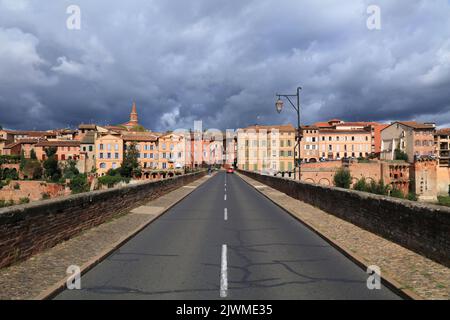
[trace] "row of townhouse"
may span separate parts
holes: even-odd
[[[193,168],[213,164],[222,164],[224,160],[224,140],[207,137],[202,134],[195,134],[191,132],[181,133],[136,132],[125,130],[115,127],[107,127],[81,124],[73,137],[67,137],[63,139],[51,138],[44,135],[35,136],[27,135],[22,132],[20,137],[15,137],[14,131],[8,130],[8,140],[0,137],[0,155],[20,155],[22,152],[27,159],[31,156],[31,149],[35,152],[37,159],[43,162],[46,158],[46,148],[56,148],[56,158],[60,163],[71,159],[76,161],[81,172],[91,172],[95,170],[99,175],[104,175],[108,170],[117,168],[121,166],[127,148],[134,144],[138,153],[138,160],[143,171],[178,169],[189,167]]]
[[[301,158],[308,162],[318,162],[321,160],[340,160],[346,158],[366,158],[379,155],[381,151],[381,132],[387,125],[374,122],[345,122],[338,119],[334,119],[327,122],[318,122],[313,125],[302,127],[302,135]]]
[[[228,136],[231,145],[226,154],[227,134],[219,131],[209,132],[193,131],[171,132],[162,133],[147,131],[139,124],[136,105],[133,103],[129,121],[121,125],[115,126],[100,126],[93,124],[80,124],[77,130],[22,131],[6,130],[0,130],[0,155],[19,155],[23,153],[26,158],[31,157],[31,150],[34,150],[38,160],[46,160],[46,149],[51,147],[56,149],[56,157],[58,161],[76,160],[80,172],[95,172],[99,175],[104,175],[110,170],[121,166],[127,148],[134,144],[138,153],[138,161],[146,176],[153,170],[168,170],[186,168],[194,168],[209,165],[234,164],[236,160],[234,141],[234,135]]]
[[[360,162],[350,161],[353,171],[357,173],[355,179],[363,177],[376,181],[383,177],[385,183],[394,184],[405,192],[409,190],[414,192],[423,200],[435,200],[437,194],[448,194],[450,182],[450,129],[437,129],[435,123],[423,123],[412,121],[398,121],[387,124],[372,122],[346,122],[336,119],[325,122],[321,122],[301,128],[300,158],[298,155],[296,141],[296,131],[291,125],[277,126],[251,126],[237,131],[237,163],[239,169],[255,171],[268,174],[286,172],[292,177],[295,159],[301,158],[301,179],[330,184],[336,168],[346,164],[340,160],[346,159],[369,158],[374,160]],[[398,161],[399,156],[405,160]]]
[[[271,174],[281,171],[293,171],[294,167],[294,158],[296,142],[296,131],[292,125],[281,125],[265,126],[257,125],[237,130],[236,138],[237,144],[237,165],[238,169],[262,172]]]

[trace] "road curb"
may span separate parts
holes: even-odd
[[[286,212],[309,229],[319,236],[353,262],[365,271],[370,265],[364,261],[362,257],[354,253],[333,239],[327,236],[316,228],[314,225],[307,222],[302,219],[288,209],[284,207],[247,181],[238,173],[237,176],[254,189],[273,203]],[[411,290],[402,288],[403,286],[390,275],[383,272],[383,276],[381,278],[382,284],[397,294],[401,297],[405,299],[412,300],[425,300],[423,298]],[[300,201],[296,199],[292,198],[295,200]],[[269,189],[270,187],[266,185]],[[266,184],[261,183],[262,185]]]
[[[179,199],[169,205],[159,214],[153,217],[149,220],[145,222],[128,234],[117,241],[110,247],[104,250],[99,254],[94,257],[80,267],[81,271],[81,276],[85,274],[109,256],[120,247],[152,223],[162,216],[173,207],[177,204],[183,200],[209,179],[207,179],[201,183]],[[55,284],[39,294],[30,300],[49,300],[53,298],[65,289],[67,279],[62,279]],[[214,173],[209,177],[213,177],[216,173]],[[204,177],[208,176],[206,174]],[[198,178],[202,179],[203,177]],[[182,188],[183,186],[179,187]]]

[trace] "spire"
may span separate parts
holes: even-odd
[[[138,122],[138,116],[137,112],[136,103],[134,102],[133,101],[132,110],[130,114],[130,123],[136,124],[137,126]]]

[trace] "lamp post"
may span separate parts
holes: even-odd
[[[294,180],[296,176],[297,160],[298,159],[299,176],[299,180],[301,180],[300,171],[301,157],[300,159],[301,151],[301,146],[300,144],[302,137],[300,119],[300,92],[303,88],[298,86],[296,95],[276,94],[278,98],[275,104],[277,113],[281,113],[282,112],[284,105],[282,98],[286,98],[297,113],[297,126],[296,141],[296,145],[294,149]],[[291,98],[297,98],[296,105],[292,102]],[[298,151],[298,157],[297,157],[295,155],[295,149],[299,150]]]

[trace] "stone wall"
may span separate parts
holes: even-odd
[[[450,181],[450,168],[448,167],[439,167],[441,166],[437,167],[437,191],[438,195],[447,196],[449,195],[450,187],[449,189]]]
[[[83,231],[101,224],[111,219],[127,212],[131,209],[191,182],[205,175],[204,171],[153,182],[148,182],[130,185],[124,187],[85,193],[23,205],[0,209],[0,267],[4,267],[16,262],[27,258],[38,252],[54,246],[75,236]]]
[[[413,182],[412,188],[418,196],[419,194],[419,200],[424,201],[433,202],[437,201],[438,188],[437,177],[437,160],[423,159],[422,160],[416,161],[411,167],[410,177]]]
[[[260,175],[256,173],[245,171],[240,172],[256,180],[299,200],[303,201],[362,228],[379,235],[396,243],[447,266],[450,267],[450,208],[402,200],[355,191],[295,181],[269,176]]]
[[[23,198],[27,198],[31,201],[37,201],[43,198],[44,194],[50,198],[54,198],[69,195],[71,191],[67,188],[60,184],[54,183],[48,183],[44,181],[34,181],[12,180],[8,185],[3,187],[0,191],[0,200],[19,202]]]

